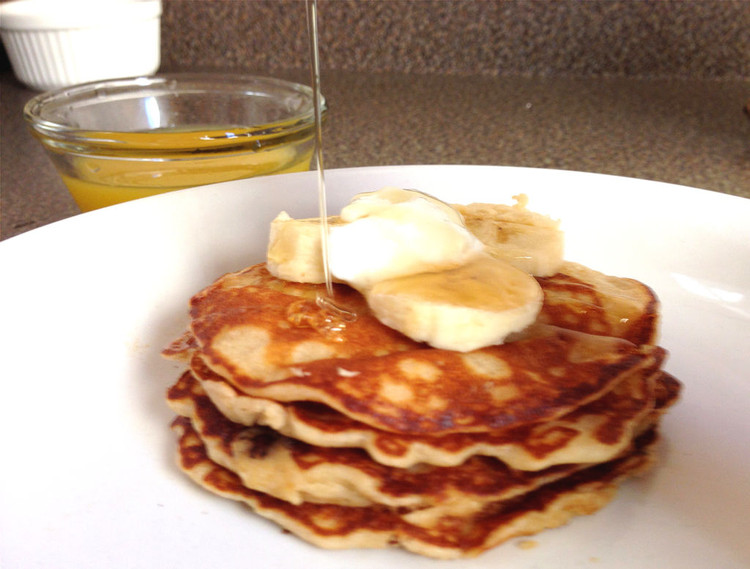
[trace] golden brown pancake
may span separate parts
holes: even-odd
[[[353,322],[321,310],[316,303],[325,286],[287,282],[271,276],[262,263],[224,276],[191,298],[189,330],[163,351],[165,356],[184,362],[188,368],[168,393],[168,403],[179,416],[173,427],[180,437],[180,466],[192,479],[212,492],[250,505],[256,512],[312,543],[327,548],[396,546],[437,558],[471,557],[514,536],[531,534],[566,523],[573,516],[594,512],[610,500],[621,480],[649,466],[660,418],[679,396],[680,383],[661,369],[667,353],[657,345],[658,302],[651,289],[634,280],[611,277],[566,261],[558,273],[539,279],[545,301],[536,323],[502,344],[464,353],[430,348],[383,325],[371,314],[362,295],[345,285],[336,284],[336,303],[358,314]]]
[[[319,446],[363,448],[377,461],[383,464],[406,468],[422,463],[444,466],[453,466],[476,454],[499,458],[511,467],[526,470],[539,470],[555,464],[597,462],[611,459],[630,443],[635,427],[654,406],[654,382],[660,381],[659,361],[654,361],[651,366],[623,381],[602,397],[553,421],[542,421],[519,427],[483,433],[463,433],[426,437],[386,432],[355,421],[323,405],[304,402],[287,404],[243,395],[204,366],[191,370],[216,405],[231,421],[246,425],[266,425],[288,436]],[[185,391],[195,379],[185,375],[169,394]]]
[[[533,472],[514,470],[495,458],[474,456],[455,467],[439,467],[420,464],[408,469],[388,467],[377,463],[360,449],[342,448],[334,449],[310,445],[284,436],[266,427],[246,427],[230,421],[219,412],[187,371],[169,393],[170,406],[179,414],[191,420],[193,428],[203,442],[211,459],[239,476],[243,485],[295,504],[307,502],[355,506],[383,505],[400,508],[401,512],[420,510],[411,515],[411,523],[430,521],[444,515],[469,515],[481,510],[487,503],[506,500],[573,473],[589,465],[568,463]],[[644,431],[654,426],[655,414],[650,406],[648,416],[642,416],[637,430]],[[619,455],[628,452],[634,437],[631,433]]]
[[[245,487],[235,473],[210,460],[201,440],[192,428],[188,419],[180,416],[172,425],[179,438],[179,466],[197,483],[215,494],[247,504],[258,514],[273,521],[290,532],[318,546],[331,549],[400,547],[427,556],[445,559],[472,557],[513,537],[532,534],[567,523],[573,516],[590,514],[609,503],[622,479],[646,469],[652,462],[651,450],[656,439],[655,431],[651,430],[639,437],[632,452],[619,459],[590,467],[512,499],[488,504],[479,512],[469,516],[443,516],[426,527],[411,523],[396,509],[379,506],[357,507],[311,503],[293,504]]]
[[[190,419],[193,428],[202,440],[211,459],[238,475],[246,487],[266,493],[295,504],[309,502],[356,506],[379,504],[411,510],[439,506],[448,511],[464,513],[481,507],[484,503],[510,498],[567,475],[583,466],[572,464],[554,467],[538,472],[525,472],[512,469],[495,458],[474,456],[457,466],[444,468],[420,464],[407,469],[389,467],[377,463],[362,450],[353,448],[330,448],[315,446],[284,436],[266,427],[248,427],[229,421],[216,408],[197,383],[186,373],[169,392],[169,403],[175,412]]]
[[[655,344],[658,331],[658,299],[650,288],[636,280],[606,275],[577,263],[563,262],[559,273],[538,280],[544,292],[545,301],[539,318],[539,322],[583,332],[626,339],[635,344]],[[223,287],[240,287],[247,286],[272,287],[311,301],[315,300],[319,290],[302,284],[277,280],[269,274],[253,267],[226,276],[216,284]],[[298,303],[299,312],[294,318],[331,337],[340,339],[335,328],[335,322],[326,322],[312,306],[303,302]],[[176,358],[185,357],[186,353],[197,348],[195,340],[189,331],[165,350],[165,355]],[[336,284],[337,299],[347,303],[359,312],[369,313],[361,297],[345,286]],[[397,348],[408,347],[397,342]]]
[[[538,326],[517,341],[465,353],[435,349],[413,342],[380,323],[363,307],[356,321],[346,324],[333,335],[295,319],[300,301],[313,305],[307,309],[317,314],[313,300],[300,300],[299,291],[320,293],[323,285],[301,285],[273,279],[260,264],[238,274],[226,276],[194,298],[191,307],[191,331],[199,348],[196,356],[243,393],[282,402],[311,401],[322,403],[356,420],[379,429],[413,435],[481,432],[559,417],[612,389],[623,377],[663,355],[661,348],[649,345],[638,346],[618,338],[581,333],[552,326]],[[350,288],[341,302],[361,306],[363,299]]]
[[[605,275],[576,263],[564,262],[559,272],[549,277],[538,279],[545,295],[544,307],[538,321],[584,332],[622,338],[637,344],[652,344],[657,341],[659,300],[650,288],[636,280]]]

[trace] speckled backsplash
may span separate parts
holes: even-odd
[[[651,77],[750,78],[750,0],[319,0],[321,68],[338,70],[545,76],[568,75]],[[236,69],[267,72],[308,66],[305,0],[163,0],[162,70],[209,69]]]

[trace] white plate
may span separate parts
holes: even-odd
[[[201,567],[370,568],[408,563],[411,568],[434,567],[436,562],[398,551],[323,551],[309,546],[232,502],[215,497],[193,485],[173,465],[174,440],[168,429],[171,415],[163,401],[164,390],[179,372],[175,364],[160,359],[159,350],[184,329],[187,298],[221,274],[263,260],[269,221],[283,208],[295,216],[316,215],[317,196],[313,172],[228,183],[159,196],[75,217],[0,243],[0,342],[2,357],[0,404],[0,565],[5,569],[36,567],[73,568]],[[638,278],[651,285],[663,300],[662,344],[672,353],[666,368],[685,383],[684,396],[665,418],[662,462],[649,476],[626,484],[614,502],[598,513],[533,537],[536,547],[525,549],[515,540],[470,561],[453,562],[450,567],[557,568],[741,568],[750,564],[750,200],[672,185],[583,173],[482,166],[406,166],[328,171],[329,213],[336,212],[351,194],[390,185],[418,188],[452,202],[503,201],[522,191],[530,196],[530,207],[564,220],[568,257],[609,273]]]

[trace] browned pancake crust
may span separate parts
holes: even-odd
[[[319,360],[294,366],[299,375],[272,382],[268,382],[241,375],[224,361],[219,367],[230,372],[224,377],[242,392],[279,401],[309,400],[324,403],[354,419],[381,429],[404,434],[429,435],[491,431],[559,417],[579,406],[599,397],[628,375],[664,359],[664,350],[654,346],[638,346],[612,338],[586,336],[559,328],[548,335],[485,348],[476,352],[503,362],[509,373],[499,378],[477,376],[467,364],[465,355],[443,350],[429,349],[348,360]],[[431,370],[444,381],[418,376],[404,377],[399,368],[403,363],[412,361]],[[212,349],[208,346],[198,356],[213,369]],[[385,396],[392,384],[399,394],[406,392],[404,399]],[[582,358],[572,362],[571,354],[579,354]],[[501,397],[495,398],[494,392],[501,392]]]
[[[654,389],[674,399],[680,387],[676,381],[670,380],[660,370],[657,362],[640,375],[624,381],[599,399],[572,411],[555,421],[542,421],[521,426],[480,433],[458,433],[439,436],[420,436],[392,433],[364,425],[322,404],[309,402],[297,402],[284,404],[287,410],[296,420],[322,433],[334,434],[355,431],[368,433],[366,440],[373,442],[365,447],[384,464],[401,465],[399,458],[405,456],[411,445],[417,444],[457,456],[464,456],[466,449],[492,456],[492,447],[501,448],[505,445],[515,445],[534,457],[541,467],[569,460],[564,453],[560,458],[551,455],[558,451],[564,451],[580,433],[571,426],[591,416],[597,417],[599,421],[592,437],[603,445],[611,445],[610,458],[632,435],[632,429],[655,405]],[[177,399],[190,396],[195,379],[186,373],[169,392],[169,398]],[[224,382],[221,378],[203,366],[193,370],[193,375],[203,383],[213,381]],[[327,444],[318,440],[315,444]],[[656,403],[661,408],[667,405]]]
[[[659,302],[653,291],[644,284],[632,279],[615,278],[595,273],[581,266],[565,262],[561,272],[549,277],[537,279],[544,292],[545,298],[539,321],[588,333],[623,338],[637,345],[654,343],[657,335]]]
[[[357,320],[347,323],[344,331],[340,332],[322,317],[316,303],[317,297],[326,293],[325,285],[297,283],[277,279],[268,272],[264,262],[224,276],[194,296],[190,301],[191,328],[199,346],[205,350],[215,335],[228,326],[239,326],[259,323],[276,330],[273,336],[273,350],[268,356],[272,363],[284,364],[290,351],[301,342],[323,338],[335,346],[338,357],[351,358],[377,353],[387,353],[413,348],[419,344],[380,323],[370,311],[362,295],[350,287],[334,283],[334,295],[338,304],[357,314]]]
[[[319,546],[336,548],[401,546],[419,553],[443,558],[472,557],[508,539],[564,524],[573,516],[593,513],[609,501],[617,485],[624,477],[648,467],[651,462],[650,450],[656,439],[655,430],[650,430],[639,438],[632,453],[620,459],[590,467],[513,499],[490,504],[480,513],[470,518],[446,517],[436,527],[424,528],[407,523],[397,510],[383,507],[352,507],[306,503],[295,505],[246,488],[235,474],[210,460],[201,441],[186,418],[177,418],[172,426],[179,437],[179,463],[182,469],[198,483],[214,493],[248,504],[259,514],[272,520],[299,536]]]
[[[558,417],[606,392],[630,373],[664,358],[664,351],[657,346],[635,344],[618,338],[587,334],[552,326],[537,326],[527,331],[523,339],[475,351],[471,355],[436,349],[414,342],[377,321],[368,310],[360,294],[347,287],[339,286],[337,301],[357,309],[358,319],[332,331],[313,316],[300,318],[300,303],[306,305],[302,315],[320,314],[311,298],[322,292],[323,286],[283,282],[271,276],[262,264],[224,277],[194,297],[191,302],[191,330],[198,348],[197,357],[242,392],[283,402],[306,400],[321,402],[356,420],[383,430],[413,435],[482,432]],[[246,358],[254,367],[261,359],[268,376],[248,375],[238,358],[227,353],[226,332],[240,331],[239,347],[231,342],[231,349],[241,354],[242,333],[247,329],[260,330],[266,340],[258,354]],[[321,345],[329,356],[302,362],[295,360],[295,349],[308,344]],[[478,358],[502,367],[507,373],[489,376],[473,367]],[[413,374],[404,367],[418,368]]]
[[[248,427],[231,422],[219,412],[194,379],[187,373],[169,390],[168,398],[175,411],[191,420],[192,426],[203,440],[213,440],[227,456],[241,451],[260,462],[276,446],[282,446],[290,453],[299,469],[307,470],[321,464],[340,465],[359,470],[378,482],[378,492],[388,497],[419,496],[421,500],[410,500],[422,507],[438,504],[459,495],[482,501],[505,499],[567,475],[585,466],[568,464],[555,466],[536,472],[513,470],[495,458],[474,456],[458,466],[450,467],[437,467],[424,464],[408,469],[389,467],[376,462],[363,450],[351,448],[329,448],[311,445],[282,435],[266,427]]]
[[[337,304],[358,313],[354,322],[320,311],[316,301],[326,287],[276,280],[262,263],[223,277],[190,299],[190,329],[163,351],[165,356],[185,362],[189,368],[167,394],[171,406],[181,416],[172,425],[179,438],[179,464],[190,477],[212,492],[250,505],[256,512],[316,545],[331,548],[399,546],[421,554],[441,558],[471,557],[514,536],[531,534],[566,523],[572,516],[591,513],[608,502],[620,480],[650,465],[660,417],[679,397],[680,383],[661,369],[667,352],[655,345],[659,304],[651,289],[634,280],[613,278],[566,261],[557,275],[538,279],[546,298],[537,322],[505,344],[465,353],[435,349],[414,341],[378,322],[359,293],[343,285],[335,285]],[[243,400],[249,416],[265,416],[278,432],[261,425],[240,425],[227,418],[218,398],[226,404]],[[327,442],[348,431],[366,433],[360,445]],[[305,427],[286,437],[289,417]],[[413,463],[393,464],[408,454]],[[299,439],[314,432],[314,444]],[[491,455],[493,444],[506,454]],[[423,452],[409,455],[411,444]]]

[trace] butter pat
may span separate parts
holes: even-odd
[[[395,188],[385,188],[376,192],[361,194],[340,212],[341,224],[330,228],[329,257],[332,275],[361,291],[365,291],[378,282],[417,273],[442,271],[462,265],[484,249],[484,245],[464,226],[461,215],[444,202],[420,192]]]

